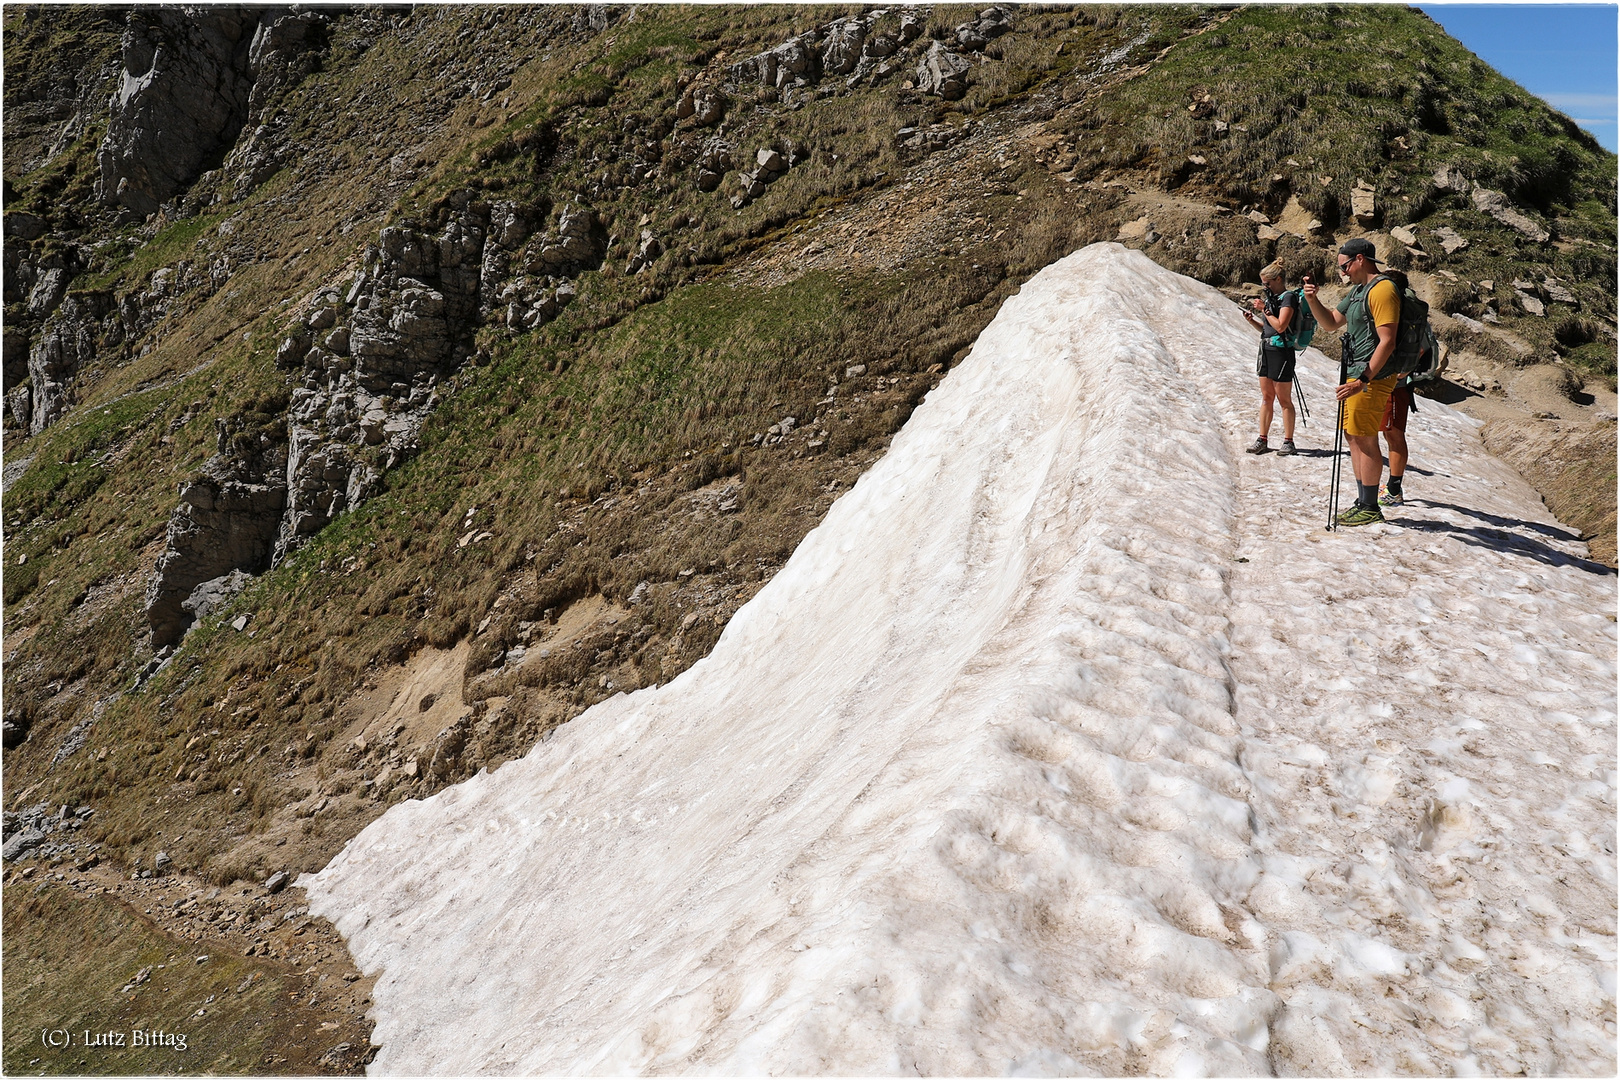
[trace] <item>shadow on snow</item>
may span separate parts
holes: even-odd
[[[1610,575],[1616,572],[1605,565],[1570,554],[1516,530],[1525,530],[1553,540],[1578,543],[1582,538],[1577,533],[1555,526],[1505,517],[1458,505],[1428,500],[1408,500],[1407,506],[1418,504],[1450,511],[1484,522],[1479,526],[1465,526],[1446,521],[1408,518],[1391,519],[1389,523],[1405,528],[1453,535],[1462,543],[1529,558],[1548,565],[1573,567],[1593,574]]]

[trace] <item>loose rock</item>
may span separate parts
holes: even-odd
[[[1468,247],[1469,241],[1449,227],[1441,227],[1434,230],[1434,234],[1440,241],[1443,251],[1449,255]]]
[[[1447,164],[1438,168],[1433,175],[1431,182],[1437,192],[1444,194],[1463,194],[1468,190],[1469,182],[1457,166]]]
[[[1375,189],[1364,182],[1358,182],[1357,186],[1350,192],[1352,214],[1364,228],[1376,223],[1378,216]]]
[[[1496,220],[1511,227],[1537,243],[1545,242],[1551,237],[1548,230],[1515,208],[1504,193],[1476,186],[1471,196],[1476,208],[1488,214]]]
[[[1554,279],[1549,277],[1543,280],[1541,284],[1541,291],[1549,301],[1574,306],[1579,306],[1576,296]]]
[[[1119,228],[1116,239],[1121,242],[1139,240],[1150,245],[1159,239],[1159,235],[1154,224],[1149,217],[1145,216],[1133,221],[1122,224]]]
[[[1529,314],[1538,317],[1545,317],[1545,307],[1540,299],[1524,291],[1515,291],[1516,298],[1521,307]]]
[[[965,95],[967,87],[967,74],[971,67],[970,61],[946,48],[936,40],[916,68],[916,85],[921,92],[935,94],[945,100],[959,100]]]

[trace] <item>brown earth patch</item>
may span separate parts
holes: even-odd
[[[1593,558],[1615,568],[1616,564],[1616,429],[1614,421],[1573,421],[1541,420],[1503,417],[1491,421],[1480,431],[1485,447],[1519,471],[1542,495],[1546,504],[1558,519],[1577,528],[1588,543]]]

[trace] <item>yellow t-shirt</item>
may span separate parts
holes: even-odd
[[[1398,323],[1400,316],[1400,297],[1393,282],[1387,279],[1376,284],[1370,291],[1367,299],[1369,315],[1374,327]]]

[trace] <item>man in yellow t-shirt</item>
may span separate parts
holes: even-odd
[[[1384,521],[1377,497],[1384,464],[1378,437],[1384,409],[1400,375],[1379,376],[1395,350],[1400,313],[1400,296],[1393,282],[1386,279],[1375,281],[1379,273],[1374,245],[1363,238],[1351,238],[1340,247],[1337,261],[1340,272],[1353,286],[1333,311],[1323,307],[1317,298],[1317,288],[1312,282],[1303,286],[1306,299],[1323,329],[1344,332],[1343,344],[1348,368],[1362,370],[1337,388],[1336,397],[1342,404],[1343,425],[1358,490],[1357,501],[1338,516],[1337,523],[1348,527]]]

